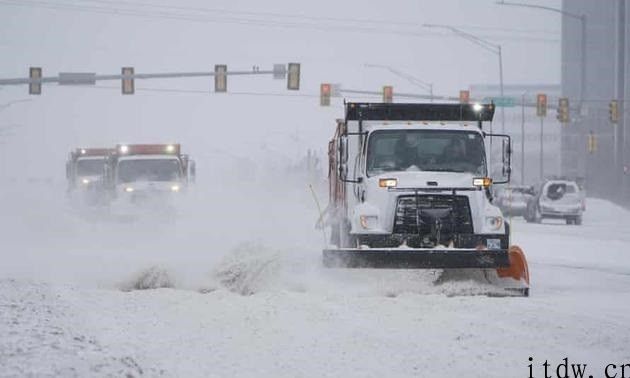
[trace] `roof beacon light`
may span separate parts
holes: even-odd
[[[473,104],[473,110],[478,113],[483,109],[483,106],[481,104],[477,103]]]

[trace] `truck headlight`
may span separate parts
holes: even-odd
[[[385,188],[396,187],[397,185],[397,179],[395,178],[386,178],[382,179],[379,179],[379,187]]]
[[[373,229],[377,227],[377,216],[371,215],[361,215],[360,218],[360,222],[361,226],[365,229]]]
[[[175,185],[171,186],[171,191],[174,192],[179,192],[180,188],[180,186],[178,185]]]
[[[85,178],[81,180],[82,184],[87,185],[90,183],[90,180]]]
[[[494,216],[490,217],[486,217],[486,223],[489,228],[493,230],[499,230],[501,227],[503,223],[503,218],[500,216]]]
[[[130,193],[134,191],[134,188],[132,187],[125,187],[124,191],[125,189],[125,193],[126,192]]]

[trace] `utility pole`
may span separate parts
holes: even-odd
[[[616,45],[617,49],[616,64],[616,92],[618,119],[616,126],[616,136],[615,140],[616,148],[616,159],[617,163],[614,168],[619,190],[618,195],[621,201],[627,203],[630,199],[627,193],[630,188],[630,181],[624,171],[629,156],[626,152],[625,107],[625,73],[626,59],[625,55],[626,43],[626,0],[617,0],[617,4],[618,8],[616,13],[618,16],[617,25],[617,41]]]
[[[423,27],[445,29],[466,40],[479,46],[487,51],[494,53],[498,56],[499,70],[500,94],[502,98],[504,94],[503,72],[502,51],[501,45],[492,43],[484,39],[478,37],[454,27],[448,25],[428,24],[424,24]],[[502,106],[501,115],[501,123],[502,133],[505,134],[505,121],[504,110]],[[491,124],[491,133],[492,131],[492,122]]]
[[[522,104],[521,136],[521,185],[525,185],[525,103],[527,91],[522,94]]]

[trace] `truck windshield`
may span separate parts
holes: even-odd
[[[139,181],[178,181],[180,177],[180,164],[178,160],[174,159],[135,159],[133,160],[123,160],[118,163],[118,181],[123,183]]]
[[[78,159],[76,168],[77,176],[98,176],[103,174],[104,166],[105,162],[104,157],[100,159]]]
[[[467,172],[477,175],[486,175],[486,167],[483,137],[479,133],[443,130],[379,130],[371,133],[368,144],[367,161],[367,176],[388,172],[401,171],[434,171]]]

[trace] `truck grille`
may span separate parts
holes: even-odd
[[[400,196],[397,203],[396,212],[394,223],[394,234],[410,234],[422,236],[430,236],[434,234],[436,229],[436,219],[439,219],[441,229],[440,234],[440,240],[450,240],[454,234],[469,234],[473,233],[473,227],[468,197],[464,196],[444,195],[411,195],[409,196]]]

